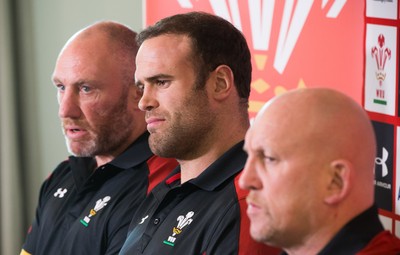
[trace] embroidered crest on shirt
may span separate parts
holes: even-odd
[[[195,212],[191,211],[187,213],[186,216],[180,215],[177,219],[178,223],[176,227],[174,227],[172,231],[172,235],[169,236],[168,239],[163,241],[163,243],[168,245],[173,246],[175,245],[176,237],[178,235],[181,233],[183,228],[188,225],[192,223],[193,219],[192,218]]]
[[[85,216],[83,220],[82,218],[80,221],[85,227],[88,227],[89,223],[93,217],[97,214],[97,212],[104,208],[107,204],[108,200],[109,202],[111,198],[110,196],[107,196],[102,199],[97,200],[96,203],[95,207],[92,209],[90,211],[89,215]]]
[[[63,188],[58,188],[58,190],[54,193],[54,197],[63,198],[65,194],[66,194],[68,190],[66,188],[62,189]]]

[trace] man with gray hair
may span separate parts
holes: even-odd
[[[59,164],[42,186],[35,218],[26,238],[21,254],[72,254],[114,254],[118,253],[126,236],[130,220],[137,207],[159,180],[163,179],[177,164],[175,160],[164,159],[154,155],[149,148],[144,114],[138,107],[138,102],[143,93],[134,85],[135,60],[137,49],[135,38],[137,34],[124,25],[109,21],[103,21],[90,26],[76,33],[66,44],[58,57],[52,79],[57,91],[59,106],[59,114],[68,149],[73,156]]]

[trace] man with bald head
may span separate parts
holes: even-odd
[[[251,221],[250,233],[255,240],[271,245],[283,248],[286,254],[400,254],[400,241],[383,228],[374,205],[374,197],[373,174],[376,145],[374,132],[370,121],[364,110],[355,102],[341,93],[330,89],[315,88],[290,91],[269,101],[257,115],[253,124],[246,134],[244,149],[249,154],[244,171],[239,181],[240,187],[250,191],[247,199],[248,207],[247,213]]]
[[[73,155],[59,164],[42,186],[35,218],[28,232],[21,254],[117,254],[126,238],[129,223],[137,207],[146,196],[149,191],[177,165],[176,160],[164,159],[153,155],[149,147],[144,114],[137,106],[142,94],[134,84],[136,48],[136,33],[124,25],[109,21],[102,21],[94,24],[76,33],[66,44],[58,57],[52,79],[57,91],[59,106],[59,115],[68,150]]]

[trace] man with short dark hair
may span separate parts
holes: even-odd
[[[137,67],[135,75],[137,86],[144,91],[138,107],[146,112],[147,129],[150,133],[149,141],[150,147],[156,155],[176,158],[180,164],[165,180],[154,188],[135,215],[131,224],[129,234],[120,254],[276,254],[278,250],[255,242],[251,239],[248,229],[249,220],[246,215],[246,192],[238,188],[237,182],[247,157],[242,149],[244,136],[249,126],[248,105],[251,77],[251,57],[246,41],[242,33],[226,20],[210,14],[193,12],[169,17],[142,31],[138,36],[139,49],[136,61]]]

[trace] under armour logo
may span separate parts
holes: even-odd
[[[143,224],[145,220],[149,217],[147,214],[146,216],[142,218],[141,222],[138,224]]]
[[[58,188],[57,192],[54,193],[54,197],[56,197],[63,198],[65,194],[66,192],[67,194],[67,190],[66,188],[62,189],[63,188]]]
[[[382,157],[376,157],[375,160],[375,164],[377,165],[381,165],[382,167],[382,177],[386,177],[384,176],[388,175],[388,168],[386,164],[386,162],[388,158],[389,154],[387,150],[383,147],[382,148]]]

